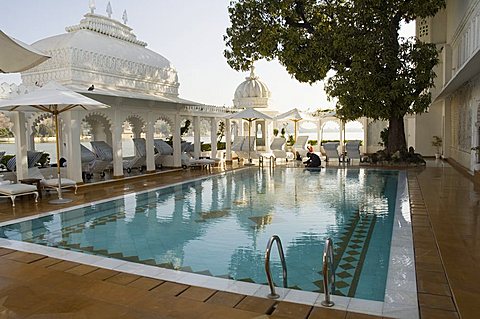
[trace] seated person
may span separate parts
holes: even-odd
[[[316,154],[312,152],[308,152],[310,153],[307,153],[308,160],[303,164],[306,164],[306,167],[320,167],[321,163],[321,161],[320,157]]]
[[[60,161],[60,167],[66,167],[66,162],[67,162],[65,158],[61,157],[59,163]],[[57,167],[57,163],[54,163],[49,166],[53,167]]]

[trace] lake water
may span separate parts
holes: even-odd
[[[55,142],[35,142],[35,148],[36,150],[45,152],[50,154],[50,162],[52,163],[56,162],[56,157]],[[132,139],[122,139],[122,145],[123,157],[134,156],[134,145]],[[14,155],[16,151],[16,147],[14,143],[0,143],[0,151],[4,151],[8,154]],[[339,132],[324,132],[323,137],[324,140],[334,140],[339,139]],[[346,139],[356,139],[363,140],[363,133],[361,134],[347,134]],[[298,133],[304,135],[308,135],[310,140],[317,140],[317,133]],[[210,137],[201,137],[201,141],[204,143],[210,143]],[[84,146],[91,150],[91,146],[90,142],[81,142]],[[185,140],[193,143],[193,137],[184,137]]]

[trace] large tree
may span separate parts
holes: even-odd
[[[225,38],[227,48],[224,53],[230,66],[237,70],[247,70],[255,60],[264,59],[270,60],[277,59],[298,81],[312,83],[325,79],[330,70],[334,71],[325,84],[327,93],[338,100],[337,111],[342,118],[351,120],[364,116],[374,119],[380,119],[389,121],[389,141],[387,150],[391,153],[406,149],[406,145],[403,118],[406,114],[425,112],[431,101],[429,90],[433,85],[434,74],[433,68],[438,62],[436,45],[424,43],[415,38],[405,39],[398,36],[401,22],[409,22],[416,18],[432,16],[445,5],[445,0],[239,0],[230,2],[229,10],[231,25],[227,30]]]

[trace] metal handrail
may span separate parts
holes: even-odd
[[[283,274],[283,284],[286,289],[287,285],[287,269],[283,250],[280,238],[276,235],[273,235],[268,242],[265,254],[265,269],[267,278],[271,293],[267,297],[271,299],[276,299],[281,296],[275,292],[275,288],[273,280],[271,275],[270,264],[270,253],[274,242],[276,242],[279,253],[280,259],[282,264]]]
[[[330,300],[330,295],[335,289],[335,280],[334,263],[333,242],[331,238],[327,238],[324,249],[323,256],[323,266],[322,270],[323,274],[323,283],[325,298],[320,304],[327,307],[333,307],[335,303]],[[327,275],[330,268],[330,277]],[[330,283],[330,290],[329,287],[329,281]]]

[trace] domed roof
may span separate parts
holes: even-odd
[[[53,79],[60,83],[67,85],[80,85],[88,87],[93,84],[97,87],[115,87],[122,90],[133,91],[150,94],[173,95],[178,97],[178,80],[177,73],[170,61],[161,55],[146,48],[146,43],[137,39],[130,27],[111,18],[92,13],[87,13],[78,25],[65,28],[67,33],[50,37],[36,42],[32,45],[53,57],[47,62],[22,74],[23,81],[32,84],[36,82],[41,83]],[[43,78],[38,76],[39,72],[43,74]]]
[[[238,86],[235,92],[233,101],[235,107],[247,107],[264,108],[268,107],[268,99],[271,97],[271,93],[267,86],[264,82],[260,81],[258,76],[256,76],[254,70],[255,69],[252,65],[250,76],[243,82]]]

